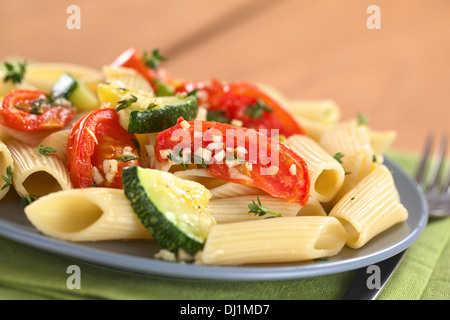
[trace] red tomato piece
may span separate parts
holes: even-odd
[[[33,90],[14,90],[5,96],[0,104],[0,123],[15,130],[28,131],[58,129],[64,128],[76,115],[76,109],[71,106],[54,105],[49,101],[44,92]]]
[[[110,66],[117,67],[122,67],[129,68],[133,69],[142,75],[150,84],[155,92],[158,92],[159,87],[156,81],[163,81],[163,76],[161,70],[155,70],[147,66],[143,59],[142,51],[135,47],[131,47],[122,53]]]
[[[134,165],[139,165],[139,153],[135,144],[136,138],[133,134],[128,133],[120,124],[118,115],[113,109],[105,108],[94,110],[83,117],[74,125],[69,135],[67,151],[67,165],[73,185],[77,188],[87,188],[92,186],[118,188],[122,188],[122,182],[121,178],[123,168]],[[106,162],[108,169],[104,165],[106,160],[114,160],[111,162]],[[94,174],[98,172],[99,175]]]
[[[309,196],[310,179],[305,161],[297,154],[280,141],[271,138],[254,130],[234,126],[217,122],[205,121],[185,121],[181,117],[176,125],[158,134],[156,141],[155,152],[157,161],[164,163],[168,158],[178,164],[186,164],[186,152],[190,153],[190,162],[207,168],[208,172],[215,177],[241,184],[257,187],[267,192],[275,197],[282,198],[305,205]],[[175,158],[182,162],[174,161]]]
[[[219,111],[228,121],[237,120],[242,121],[244,127],[251,128],[256,130],[263,129],[267,129],[270,136],[270,129],[279,129],[279,134],[288,137],[294,134],[300,134],[304,135],[305,131],[295,118],[276,101],[254,85],[250,83],[237,81],[228,83],[222,83],[214,79],[208,84],[201,82],[186,82],[182,83],[177,87],[176,92],[189,92],[195,89],[199,89],[199,104],[205,104],[209,111]]]

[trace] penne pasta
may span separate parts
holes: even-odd
[[[221,224],[217,224],[211,229],[203,250],[197,257],[197,262],[204,264],[224,265],[287,262],[301,261],[333,256],[339,253],[344,246],[347,236],[345,229],[336,218],[324,216],[303,216],[299,217],[278,218]]]
[[[85,189],[77,189],[65,190],[53,193],[38,199],[25,208],[25,214],[32,224],[45,235],[58,239],[69,241],[93,241],[127,239],[152,239],[151,235],[136,216],[128,200],[125,196],[123,190],[107,188],[89,188]]]
[[[385,165],[378,165],[375,169],[346,194],[339,201],[330,212],[329,216],[339,219],[347,231],[348,237],[346,244],[352,248],[360,248],[377,235],[398,223],[406,220],[408,216],[408,212],[400,201],[398,193],[395,187],[393,178],[391,173]]]
[[[67,160],[66,155],[67,157],[67,143],[68,137],[70,133],[70,130],[66,129],[67,130],[61,130],[51,134],[44,138],[39,144],[45,147],[50,147],[56,150],[56,151],[55,155],[65,164]]]
[[[134,69],[122,67],[118,67],[104,66],[103,71],[105,81],[110,82],[118,82],[123,84],[123,86],[131,88],[137,90],[149,92],[154,92],[148,81],[141,75],[136,71]]]
[[[390,130],[386,131],[376,130],[370,129],[369,133],[370,135],[370,141],[373,152],[377,155],[381,155],[383,154],[391,147],[397,136],[397,132]]]
[[[56,191],[71,189],[72,186],[69,175],[65,166],[56,156],[45,156],[39,153],[38,149],[24,143],[14,140],[9,140],[6,144],[11,154],[14,165],[14,178],[13,185],[16,191],[22,196],[32,195],[39,196],[43,196]]]
[[[303,127],[307,136],[311,138],[317,142],[320,142],[320,140],[325,131],[329,129],[332,125],[320,122],[299,116],[295,116],[295,118],[299,124]]]
[[[370,134],[368,126],[364,125],[360,125],[355,121],[347,121],[335,125],[331,128],[327,130],[321,138],[320,144],[329,154],[339,158],[345,171],[345,177],[344,182],[333,202],[334,203],[343,195],[349,191],[354,186],[372,171],[377,160],[371,146],[370,139]]]
[[[264,195],[260,196],[256,195],[244,195],[246,196],[241,196],[218,199],[212,199],[206,207],[205,212],[212,215],[215,219],[217,223],[226,223],[253,220],[259,220],[267,218],[267,216],[259,216],[249,213],[249,204],[258,203],[258,198],[264,207],[273,212],[279,213],[283,217],[306,216],[323,216],[327,215],[317,199],[311,197],[306,205],[302,207],[299,203],[294,203],[268,195]]]
[[[50,93],[57,80],[65,73],[69,73],[76,78],[84,82],[92,92],[96,92],[97,84],[103,80],[103,76],[101,72],[95,69],[81,65],[69,63],[40,63],[31,63],[27,66],[27,70],[24,77],[24,82],[25,82],[31,85],[36,89],[48,93]]]
[[[10,152],[6,145],[0,140],[0,175],[3,179],[0,180],[0,199],[2,199],[8,192],[10,188],[10,184],[14,178],[11,175],[14,170],[14,166],[12,157]]]
[[[7,140],[14,139],[23,142],[32,146],[38,146],[41,141],[48,136],[60,130],[48,130],[26,131],[20,131],[4,126],[0,125],[0,131],[4,133],[1,133],[7,137]]]
[[[286,108],[295,116],[308,119],[317,122],[321,124],[331,124],[336,123],[340,120],[341,116],[341,112],[339,107],[334,100],[291,100],[285,104]]]
[[[294,135],[286,139],[285,143],[304,159],[307,164],[310,180],[310,195],[322,202],[330,201],[337,193],[343,185],[345,174],[344,170],[341,164],[328,153],[316,142],[307,136],[301,135]]]

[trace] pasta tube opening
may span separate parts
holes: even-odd
[[[59,191],[37,199],[25,208],[25,214],[32,224],[45,235],[62,240],[73,241],[90,241],[136,239],[152,239],[151,235],[136,216],[128,200],[125,196],[123,190],[108,188],[88,188],[86,189],[74,189]]]
[[[39,171],[33,173],[26,177],[22,184],[23,188],[24,187],[28,194],[37,195],[44,195],[48,194],[62,190],[62,188],[59,182],[52,175],[47,172],[43,171]]]
[[[329,198],[330,194],[334,195],[339,188],[341,187],[342,183],[342,178],[337,170],[324,169],[317,177],[313,185],[317,194],[325,195],[325,198]]]
[[[43,203],[40,207],[38,212],[40,222],[56,232],[67,233],[73,233],[81,231],[94,223],[100,218],[104,211],[97,205],[91,201],[84,198],[78,197],[74,197],[68,197],[64,199],[67,201],[58,201],[53,203],[48,201]]]

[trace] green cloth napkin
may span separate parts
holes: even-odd
[[[0,237],[0,299],[28,300],[35,299],[110,299],[135,300],[148,299],[171,300],[326,300],[340,299],[356,274],[356,270],[331,275],[302,279],[267,281],[227,281],[178,279],[136,274],[108,268],[49,253]],[[431,221],[419,238],[408,250],[401,264],[379,297],[379,299],[394,300],[421,299],[446,300],[450,298],[450,219],[445,218]],[[402,167],[407,173],[412,174],[417,164],[417,157],[413,154],[391,151],[386,156]],[[66,272],[69,265],[78,265],[81,271],[81,289],[67,289],[67,280],[70,275]]]

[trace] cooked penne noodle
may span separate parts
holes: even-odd
[[[71,189],[72,186],[68,172],[65,165],[55,156],[46,156],[39,153],[38,149],[24,143],[14,140],[9,140],[6,144],[12,156],[14,165],[14,176],[13,185],[17,192],[22,196],[30,195],[43,196],[56,191]]]
[[[247,195],[267,195],[266,192],[258,188],[235,183],[216,178],[208,173],[207,169],[202,168],[198,169],[194,169],[182,170],[174,172],[175,175],[181,178],[194,181],[200,183],[210,190],[212,195],[212,199],[221,199],[225,198],[242,196]]]
[[[70,132],[69,128],[65,130],[61,130],[51,134],[43,139],[40,143],[39,145],[41,145],[45,147],[50,147],[56,150],[56,151],[55,155],[64,163],[66,163],[67,159],[67,142]]]
[[[205,212],[214,216],[217,223],[226,223],[243,221],[264,219],[268,217],[274,217],[270,213],[265,216],[260,216],[249,213],[249,209],[248,205],[254,202],[258,205],[258,195],[244,195],[246,196],[241,196],[218,199],[212,199],[206,207]],[[310,197],[308,203],[303,207],[298,203],[294,203],[268,195],[260,195],[259,199],[264,207],[273,212],[281,214],[282,217],[305,216],[325,216],[326,213],[317,199]]]
[[[105,79],[105,81],[110,82],[119,82],[123,84],[123,86],[131,88],[137,90],[149,92],[154,92],[148,81],[141,75],[136,71],[134,69],[122,67],[118,67],[104,66],[103,68],[103,72]]]
[[[249,213],[249,209],[248,205],[254,203],[252,202],[258,203],[257,196],[253,195],[241,196],[229,198],[212,200],[206,206],[205,212],[214,216],[217,223],[226,223],[253,220],[264,219],[273,215],[269,213],[265,216],[259,216]],[[258,197],[264,207],[271,211],[281,214],[284,217],[289,217],[296,216],[303,207],[297,203],[291,203],[283,199],[279,199],[268,195]]]
[[[228,182],[226,183],[210,189],[212,196],[211,200],[217,199],[221,199],[246,195],[267,195],[267,193],[263,190],[255,187],[239,184],[232,182]]]
[[[370,140],[373,151],[376,155],[381,155],[383,154],[391,147],[397,136],[397,132],[390,130],[383,131],[370,129],[369,133],[370,135]]]
[[[10,152],[6,145],[1,141],[0,142],[0,177],[5,177],[10,183],[10,177],[8,173],[9,170],[12,174],[14,171],[14,166],[12,157]],[[3,179],[0,180],[0,199],[2,199],[8,192],[10,188],[10,185]]]
[[[365,125],[360,125],[355,121],[347,121],[335,125],[324,133],[319,144],[331,155],[336,156],[341,155],[340,160],[345,171],[345,179],[343,185],[334,200],[335,202],[366,176],[370,173],[377,161],[377,159],[371,147],[369,128]]]
[[[339,107],[334,100],[291,100],[285,104],[286,108],[295,116],[308,119],[324,124],[331,124],[336,123],[340,120],[341,116],[341,112]]]
[[[317,142],[320,142],[321,136],[322,138],[323,133],[331,127],[331,124],[327,124],[323,123],[313,120],[299,116],[295,116],[295,118],[299,124],[303,127],[307,136],[311,138]]]
[[[342,186],[345,178],[345,172],[341,164],[328,153],[316,142],[307,136],[301,135],[294,135],[286,139],[286,144],[293,150],[303,158],[307,164],[310,180],[310,195],[322,202],[330,201],[336,194]]]
[[[14,139],[23,142],[32,146],[38,146],[41,141],[48,136],[60,130],[47,130],[25,131],[20,131],[4,126],[0,125],[0,131],[2,131],[5,136],[9,137],[9,139]]]
[[[55,83],[64,73],[68,73],[78,79],[83,81],[92,92],[96,92],[97,88],[97,84],[103,80],[103,76],[101,72],[95,69],[81,65],[69,63],[42,63],[31,63],[27,66],[27,70],[24,77],[24,82],[28,83],[33,86],[38,90],[48,93],[50,93]]]
[[[408,212],[400,201],[397,189],[395,187],[393,178],[391,173],[385,165],[377,165],[375,169],[346,194],[339,201],[330,212],[329,216],[339,219],[347,231],[348,237],[346,244],[352,248],[360,248],[377,235],[398,223],[406,220],[408,216]]]
[[[2,128],[4,127],[0,125],[0,141],[1,141],[5,142],[11,138],[11,136],[5,132],[6,131]],[[0,102],[1,104],[1,100]]]
[[[198,263],[220,265],[290,262],[301,261],[333,256],[339,253],[344,246],[347,236],[345,229],[336,218],[324,216],[303,216],[299,217],[276,218],[221,224],[217,224],[211,229],[203,250],[197,257]]]
[[[85,189],[75,189],[59,191],[40,198],[29,205],[25,208],[25,214],[32,224],[45,235],[55,238],[68,241],[94,241],[128,239],[152,239],[151,235],[136,216],[128,200],[125,196],[123,190],[108,188],[89,188]]]

